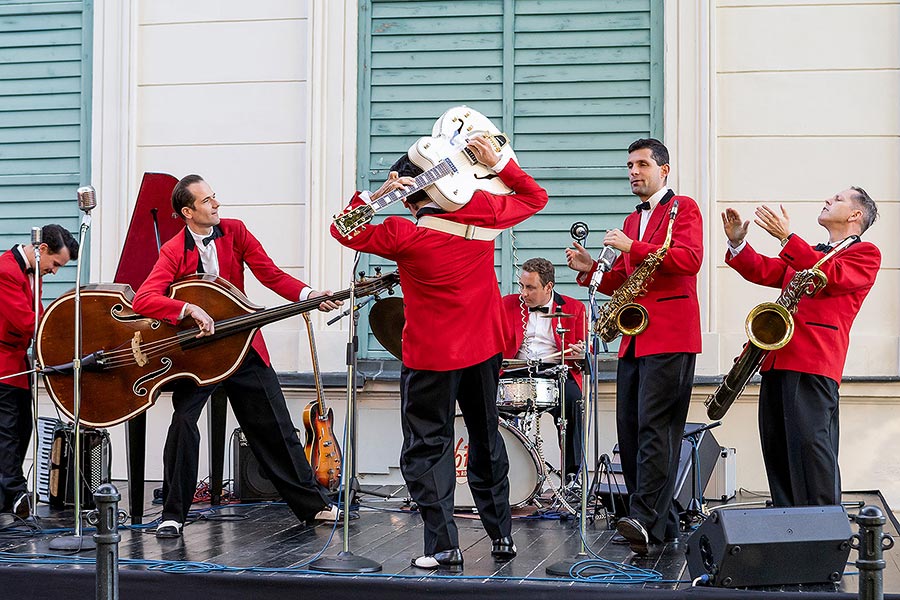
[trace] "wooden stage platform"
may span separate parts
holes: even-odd
[[[722,597],[767,597],[838,598],[857,592],[856,551],[852,552],[843,578],[839,583],[769,587],[745,592],[717,588],[692,588],[684,554],[689,531],[678,541],[656,549],[646,558],[635,557],[625,545],[616,542],[603,517],[587,524],[588,551],[604,560],[591,562],[592,580],[549,577],[544,568],[557,561],[574,557],[581,547],[578,521],[553,514],[535,515],[534,508],[516,510],[513,533],[519,557],[507,563],[497,563],[490,557],[490,543],[475,515],[460,515],[458,521],[466,565],[461,575],[446,576],[410,567],[410,558],[421,553],[422,529],[420,518],[402,499],[404,491],[395,487],[371,490],[396,492],[392,501],[363,494],[357,518],[350,522],[349,550],[382,564],[381,574],[338,576],[311,572],[305,566],[318,555],[335,556],[342,548],[341,528],[327,523],[311,527],[298,523],[286,506],[276,503],[214,507],[196,503],[197,518],[185,527],[183,539],[156,540],[152,525],[122,527],[119,547],[121,598],[148,598],[177,593],[180,598],[195,593],[218,599],[280,597],[326,591],[328,600],[347,598],[395,598],[406,594],[439,593],[448,598],[516,594],[516,599],[630,595],[635,598]],[[38,510],[40,531],[26,527],[9,515],[0,515],[0,584],[7,598],[93,598],[94,575],[93,552],[83,552],[72,558],[48,551],[49,540],[72,527],[72,511],[53,511],[42,505]],[[884,588],[887,595],[900,594],[900,551],[885,552]],[[848,513],[856,513],[861,505],[875,505],[888,515],[890,510],[878,492],[844,493]],[[156,518],[161,508],[147,503],[144,519],[147,523]],[[891,515],[884,531],[897,537],[897,525]],[[764,502],[764,498],[745,495],[737,500]],[[149,484],[146,497],[152,498],[153,484]],[[116,482],[125,497],[125,482]]]

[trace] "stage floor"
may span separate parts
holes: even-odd
[[[325,574],[311,574],[304,567],[318,555],[335,556],[342,548],[342,529],[327,522],[311,527],[298,523],[286,506],[276,503],[214,507],[195,503],[198,518],[185,527],[183,539],[156,540],[152,525],[122,527],[119,549],[123,582],[135,570],[152,575],[160,589],[179,590],[181,578],[204,572],[226,573],[221,581],[282,575],[295,579],[299,591],[312,580],[339,579]],[[573,591],[578,588],[639,591],[644,598],[668,590],[672,598],[691,587],[684,551],[689,533],[684,533],[679,541],[657,548],[646,558],[635,557],[626,546],[616,542],[603,517],[588,523],[586,540],[591,552],[605,560],[629,566],[632,584],[577,581],[547,576],[545,568],[556,561],[573,558],[581,549],[578,521],[549,514],[540,518],[533,508],[515,510],[513,533],[519,557],[507,563],[496,563],[490,556],[490,542],[475,515],[461,513],[457,520],[465,562],[464,573],[452,577],[458,580],[490,581],[490,587],[528,583]],[[373,487],[372,491],[395,493],[391,501],[364,494],[357,518],[350,522],[349,549],[355,554],[382,564],[380,580],[391,579],[398,583],[431,579],[433,574],[410,566],[410,558],[421,553],[423,528],[419,517],[403,500],[405,489]],[[39,509],[41,531],[32,531],[14,522],[12,515],[0,515],[0,583],[7,592],[16,585],[9,578],[20,575],[23,565],[42,582],[52,581],[53,576],[93,573],[92,552],[79,553],[87,563],[71,565],[65,558],[40,561],[34,557],[48,553],[50,540],[72,525],[72,511],[53,511],[42,505]],[[837,584],[768,587],[757,590],[771,592],[807,592],[807,598],[824,594],[837,598],[841,592],[857,593],[858,585],[855,566],[856,552],[852,550],[843,580]],[[884,591],[889,594],[900,594],[900,551],[885,552]],[[858,505],[875,505],[888,515],[890,510],[878,492],[847,492],[843,497],[849,514],[858,512]],[[149,524],[158,516],[159,507],[148,503],[143,520]],[[896,522],[890,517],[884,531],[897,537]],[[765,501],[760,496],[744,495],[734,501]],[[116,482],[124,497],[128,493],[124,482]],[[153,484],[148,484],[146,497],[152,497]],[[354,576],[357,591],[364,580]],[[125,564],[127,558],[141,564]],[[591,573],[601,573],[599,565]]]

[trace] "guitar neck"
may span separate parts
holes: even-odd
[[[326,417],[324,401],[324,397],[320,375],[315,337],[309,313],[303,313],[303,317],[305,321],[308,333],[314,380],[317,398],[318,412],[320,418]]]
[[[370,205],[375,212],[382,210],[390,205],[407,197],[431,185],[439,179],[458,171],[453,163],[449,158],[445,158],[431,168],[417,176],[413,180],[413,184],[403,189],[395,190],[371,202]]]

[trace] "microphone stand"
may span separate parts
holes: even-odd
[[[95,549],[96,544],[92,537],[86,537],[82,535],[81,503],[82,481],[81,465],[82,461],[81,449],[80,412],[81,405],[82,337],[81,276],[82,272],[84,241],[91,224],[91,216],[88,208],[83,216],[80,230],[79,243],[80,254],[76,267],[76,274],[74,304],[74,354],[73,363],[74,445],[74,532],[72,536],[61,536],[50,541],[49,548],[53,550],[64,550],[77,552]]]
[[[36,510],[39,498],[38,489],[38,462],[39,444],[38,435],[39,431],[38,415],[39,411],[38,400],[38,384],[39,378],[38,369],[34,368],[31,377],[32,425],[33,423],[32,450],[33,463],[32,468],[32,489],[30,514],[33,519],[37,519]],[[38,342],[37,338],[41,305],[41,274],[40,257],[41,235],[42,231],[40,227],[32,227],[31,238],[34,254],[33,295],[35,320],[32,341],[32,366],[36,367]]]
[[[335,557],[323,556],[309,563],[309,568],[316,571],[339,573],[364,573],[379,572],[383,569],[381,564],[369,558],[354,555],[349,548],[349,532],[351,489],[356,478],[356,388],[355,384],[357,363],[358,339],[357,329],[359,310],[353,310],[353,317],[350,321],[347,349],[347,387],[346,426],[349,439],[345,449],[343,471],[344,483],[343,490],[343,516],[342,549]],[[355,290],[356,282],[354,276],[361,254],[356,251],[351,274],[349,304],[352,310],[356,304]]]

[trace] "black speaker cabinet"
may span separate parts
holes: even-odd
[[[244,502],[273,501],[280,499],[280,495],[250,448],[246,438],[240,429],[236,429],[234,433],[233,455],[234,475],[234,494]]]
[[[627,516],[629,498],[625,485],[620,463],[612,461],[610,474],[602,473],[598,483],[598,492],[602,504],[610,513],[614,513],[617,518]],[[695,481],[692,458],[693,447],[690,439],[684,439],[681,446],[674,498],[677,510],[681,513],[687,509],[694,494]],[[694,435],[697,439],[701,490],[705,489],[720,457],[721,448],[710,430],[705,430]],[[700,423],[686,423],[685,428],[685,436],[704,425]],[[618,446],[614,450],[614,457],[618,452]],[[610,496],[610,489],[614,492]]]
[[[689,571],[692,578],[708,574],[712,585],[727,587],[742,587],[789,584],[837,582],[841,579],[850,550],[850,538],[852,534],[847,515],[841,506],[792,507],[791,508],[727,509],[714,511],[710,516],[689,538],[686,551]]]

